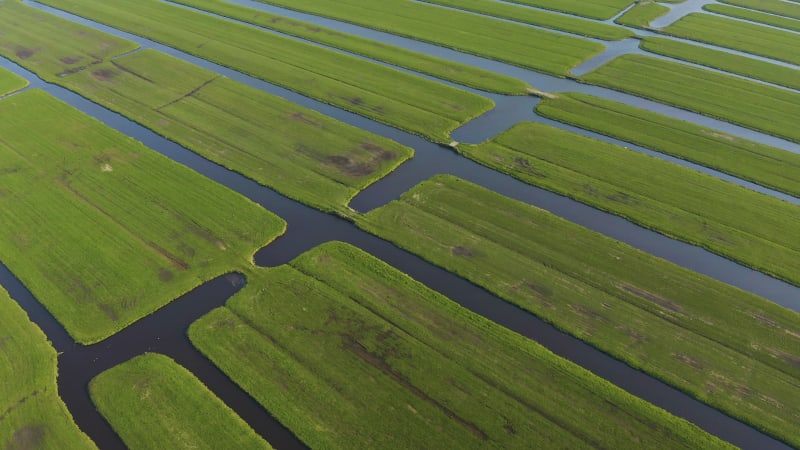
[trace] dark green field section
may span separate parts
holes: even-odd
[[[495,19],[405,0],[383,0],[379,2],[365,2],[361,0],[342,0],[334,2],[326,0],[258,0],[263,2],[287,8],[319,15],[427,42],[559,76],[568,75],[571,69],[603,50],[603,45],[576,37],[561,35],[548,31],[535,29],[525,25],[506,22]]]
[[[559,218],[544,211],[450,176],[440,176],[423,183],[388,205],[368,213],[359,225],[457,274],[554,324],[567,332],[729,414],[795,446],[800,444],[795,426],[800,420],[800,390],[796,389],[800,368],[800,315],[738,289],[677,266]]]
[[[527,182],[623,217],[655,231],[702,247],[748,266],[800,286],[800,234],[786,232],[800,223],[800,207],[693,170],[650,156],[543,124],[523,121],[485,144],[459,146],[459,150],[468,157]]]
[[[793,3],[779,0],[719,0],[720,2],[744,8],[752,9],[764,12],[791,18],[796,19],[800,19],[800,4]]]
[[[791,88],[800,90],[800,70],[725,52],[665,38],[653,37],[647,37],[642,40],[640,47],[646,51],[718,69],[747,77],[761,80]]]
[[[223,306],[193,324],[188,334],[199,348],[312,448],[574,448],[598,447],[621,448],[635,441],[644,446],[714,448],[726,445],[681,420],[630,395],[522,337],[464,309],[375,258],[347,244],[329,243],[305,253],[287,265],[254,273],[247,287]]]
[[[580,93],[563,93],[554,98],[544,98],[535,109],[540,115],[577,126],[705,166],[800,198],[800,155],[734,136],[629,105]]]
[[[551,13],[536,9],[488,0],[424,0],[424,2],[463,10],[514,21],[599,39],[610,40],[620,40],[633,36],[633,32],[617,26],[600,23],[564,15]]]
[[[582,77],[582,81],[607,87],[658,101],[693,111],[797,142],[800,142],[800,94],[780,88],[765,85],[760,83],[656,58],[642,55],[624,55]]]
[[[486,91],[514,95],[522,95],[527,94],[529,86],[523,81],[468,65],[442,59],[423,53],[416,52],[384,43],[341,32],[309,23],[234,4],[223,0],[176,0],[174,2],[250,23],[273,30],[334,47],[350,52],[429,75]]]
[[[31,90],[0,100],[0,220],[0,258],[80,343],[99,341],[162,306],[205,281],[247,264],[256,250],[283,232],[284,221],[238,194],[178,164],[38,90]]]
[[[232,68],[327,103],[438,142],[449,142],[448,133],[463,123],[492,108],[493,102],[487,98],[353,56],[206,14],[156,0],[121,0],[98,2],[94,0],[57,0],[44,3],[168,45],[194,55]]]
[[[638,3],[624,14],[615,20],[616,23],[639,28],[648,28],[651,22],[670,11],[668,7],[652,2],[642,3]]]
[[[509,0],[510,2],[567,13],[590,18],[602,20],[610,19],[632,3],[632,0]]]
[[[772,14],[718,4],[709,4],[702,7],[707,11],[732,17],[751,21],[795,31],[800,31],[800,20],[776,16]]]
[[[122,439],[128,448],[135,449],[271,449],[270,445],[259,436],[238,416],[191,373],[168,357],[159,354],[149,353],[137,357],[104,372],[93,379],[89,386],[91,397],[98,409]]]
[[[56,381],[57,373],[56,351],[50,344],[42,331],[31,322],[25,313],[8,295],[6,291],[0,288],[0,449],[92,449],[96,446],[75,424],[65,405],[58,396]]]
[[[792,32],[770,28],[725,17],[701,13],[692,13],[682,18],[671,25],[661,30],[666,34],[742,51],[794,64],[800,66],[800,35]]]
[[[16,75],[3,69],[0,69],[0,97],[17,91],[25,87],[29,84],[27,80]]]

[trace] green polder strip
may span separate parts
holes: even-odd
[[[691,13],[660,31],[666,34],[742,51],[794,64],[800,66],[800,54],[797,50],[800,46],[800,35],[787,31],[779,30],[724,17],[701,13]]]
[[[662,5],[654,2],[638,3],[624,14],[615,20],[616,23],[623,25],[639,28],[649,28],[649,24],[656,19],[670,11],[668,7]]]
[[[353,56],[206,14],[156,0],[123,0],[100,2],[93,0],[56,0],[43,3],[137,34],[290,89],[313,98],[438,142],[449,142],[449,132],[493,107],[493,102],[487,98]]]
[[[17,91],[24,88],[29,84],[27,80],[12,73],[4,69],[0,69],[0,97]]]
[[[526,182],[575,199],[587,204],[626,218],[647,228],[705,248],[738,262],[800,286],[800,234],[787,232],[800,223],[800,207],[693,170],[614,145],[542,124],[523,122],[485,144],[459,147],[463,154],[485,165],[518,178]]]
[[[405,0],[383,0],[379,2],[365,2],[361,0],[341,0],[334,2],[326,0],[258,0],[266,3],[335,19],[428,42],[531,69],[560,76],[568,75],[571,69],[603,50],[603,45],[580,38],[566,36],[513,23]]]
[[[528,93],[529,85],[521,80],[471,66],[408,50],[388,44],[341,32],[309,23],[241,6],[222,0],[174,0],[174,2],[244,21],[277,31],[335,47],[354,53],[443,79],[486,91],[514,95],[524,95]]]
[[[459,306],[363,251],[342,243],[329,243],[309,251],[285,266],[254,272],[246,287],[224,307],[213,311],[191,326],[189,334],[194,344],[312,448],[545,448],[624,447],[634,440],[645,446],[717,448],[726,444],[545,350],[541,346]]]
[[[93,442],[78,429],[66,407],[58,396],[56,380],[57,374],[57,357],[55,349],[51,346],[43,332],[31,322],[23,310],[9,297],[7,292],[0,287],[0,356],[0,433],[0,449],[89,449],[96,448]]]
[[[178,164],[38,90],[31,90],[0,100],[0,178],[0,258],[64,326],[79,343],[96,343],[210,279],[245,265],[255,251],[282,233],[285,225],[281,219],[234,192]]]
[[[800,315],[755,296],[680,267],[576,225],[544,211],[450,176],[438,176],[410,190],[400,199],[365,215],[360,226],[441,266],[530,311],[575,336],[729,414],[794,445],[800,444],[796,429],[800,414],[800,391],[796,388],[800,371]]]
[[[638,55],[624,55],[582,77],[582,81],[615,89],[659,101],[795,141],[800,143],[800,94],[786,90],[653,57]]]
[[[614,101],[577,93],[568,93],[545,99],[537,105],[536,111],[543,116],[574,125],[683,159],[792,195],[800,197],[800,155],[730,135],[714,130]]]
[[[796,19],[800,19],[800,5],[779,0],[719,0],[720,2],[732,5],[787,17]]]
[[[166,356],[150,353],[139,356],[102,373],[92,380],[89,387],[91,397],[98,409],[122,439],[129,449],[271,449],[270,445],[258,435],[233,411],[218,398],[190,372]]]
[[[508,0],[514,3],[537,7],[595,19],[604,20],[610,19],[632,3],[632,0]]]
[[[641,48],[650,52],[680,59],[752,78],[761,80],[795,89],[800,89],[800,70],[721,51],[664,38],[652,37],[646,37],[640,44]]]
[[[703,7],[704,10],[714,13],[761,23],[794,31],[800,31],[800,20],[776,16],[771,14],[718,4],[708,4]]]
[[[548,28],[599,39],[613,41],[632,37],[634,33],[621,27],[585,20],[578,18],[499,2],[492,0],[422,0],[428,3],[442,5],[496,17]]]

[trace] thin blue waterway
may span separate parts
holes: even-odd
[[[661,3],[659,4],[670,9],[670,11],[650,23],[650,26],[654,28],[663,28],[672,24],[690,13],[701,12],[703,11],[703,7],[708,4],[717,3],[715,0],[686,0],[681,3]]]

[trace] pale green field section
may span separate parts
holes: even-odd
[[[545,98],[537,105],[536,110],[540,115],[574,125],[708,167],[800,198],[800,158],[798,154],[726,134],[709,128],[610,100],[579,93],[561,93],[555,98]]]
[[[59,397],[56,383],[57,371],[56,352],[40,329],[30,321],[24,310],[8,296],[7,292],[0,287],[0,448],[7,449],[96,449],[95,445],[76,425],[66,407]]]
[[[800,93],[677,63],[643,55],[623,55],[594,71],[581,77],[582,81],[607,87],[683,108],[800,143]]]
[[[722,442],[555,355],[535,343],[461,307],[363,251],[342,243],[328,243],[309,251],[287,265],[252,273],[248,286],[226,304],[193,324],[188,333],[195,344],[229,375],[312,448],[589,448],[593,447],[624,448],[634,441],[644,446],[725,448]]]
[[[680,267],[569,222],[547,212],[450,176],[438,176],[413,188],[398,200],[365,215],[360,226],[450,271],[535,314],[559,328],[702,401],[795,446],[800,443],[795,429],[800,417],[800,391],[796,388],[800,370],[800,314],[712,279]]]
[[[261,449],[268,450],[272,447],[258,435],[233,411],[218,398],[190,372],[168,357],[160,354],[150,353],[141,355],[101,373],[90,382],[89,389],[93,401],[101,413],[130,449]]]
[[[177,3],[250,23],[273,30],[328,45],[350,52],[446,80],[486,91],[515,95],[527,94],[529,85],[523,81],[490,71],[402,48],[385,43],[342,32],[310,23],[231,3],[225,0],[176,0]]]
[[[632,3],[632,0],[509,0],[515,3],[577,15],[595,19],[604,20],[610,19]]]
[[[786,17],[796,19],[800,19],[800,4],[793,3],[779,0],[718,0],[722,3],[760,11]]]
[[[640,28],[648,28],[650,23],[654,20],[670,11],[668,7],[662,5],[654,2],[640,2],[615,20],[616,23],[623,25]]]
[[[493,107],[493,101],[476,94],[347,54],[228,20],[156,0],[121,0],[102,2],[91,0],[57,0],[44,3],[168,45],[191,54],[237,70],[321,101],[438,142],[449,142],[449,132]]]
[[[465,12],[447,10],[436,6],[403,0],[385,0],[378,2],[365,2],[361,0],[342,0],[335,2],[324,0],[258,0],[266,3],[327,17],[427,42],[559,76],[566,76],[572,68],[602,51],[603,45],[576,37],[561,35],[549,31],[535,29],[526,25],[510,23]]]
[[[89,343],[101,340],[208,280],[248,264],[254,252],[283,232],[284,221],[238,194],[178,164],[41,91],[31,90],[0,100],[0,180],[0,258],[79,342]]]
[[[708,4],[702,8],[707,11],[732,17],[751,21],[786,29],[797,32],[800,31],[800,20],[794,19],[742,8],[718,4]]]
[[[17,91],[24,88],[29,84],[27,80],[8,71],[0,68],[0,97]]]

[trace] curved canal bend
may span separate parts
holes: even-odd
[[[149,146],[250,197],[287,220],[289,227],[288,234],[261,251],[256,258],[259,264],[272,265],[287,261],[301,252],[327,240],[336,239],[353,243],[456,300],[469,301],[465,305],[495,321],[543,343],[549,348],[642,397],[692,421],[717,434],[726,434],[725,438],[745,446],[771,446],[780,444],[737,422],[711,409],[570,337],[553,329],[550,342],[546,336],[549,326],[541,323],[532,316],[494,297],[467,282],[429,264],[379,239],[360,231],[347,222],[296,203],[203,159],[152,133],[67,91],[44,83],[17,67],[15,71],[64,100],[127,134],[145,142]],[[366,191],[352,204],[358,209],[369,209],[369,198],[377,206],[397,195],[388,191],[391,186],[402,191],[435,173],[451,173],[477,182],[504,194],[533,203],[552,203],[564,207],[566,215],[575,208],[584,210],[590,218],[603,218],[604,213],[592,214],[592,209],[580,204],[574,205],[553,194],[536,189],[480,166],[426,141],[325,105],[317,105],[305,98],[292,93],[297,98],[291,100],[316,109],[327,109],[338,114],[329,114],[355,125],[378,132],[415,148],[418,154],[399,171]],[[186,326],[169,328],[181,339],[158,339],[165,331],[153,336],[148,325],[168,316],[168,307],[132,326],[130,341],[152,342],[154,337],[161,346],[167,341],[183,340],[189,348],[182,351],[196,353],[185,337]],[[53,341],[52,326],[60,327],[52,317],[43,318],[26,308]],[[666,405],[681,396],[687,399],[689,405],[682,414],[680,405]],[[206,366],[201,370],[188,366],[197,376],[216,369],[200,356]],[[79,359],[80,351],[70,349],[63,352],[62,360]],[[75,371],[84,371],[82,379],[90,379],[93,374],[81,364],[75,364]],[[175,305],[190,305],[181,317],[190,317],[194,303],[176,301]],[[131,356],[148,350],[153,344],[146,344],[128,352]],[[218,395],[220,383],[231,383],[226,379],[210,386]],[[227,296],[222,295],[212,304],[222,304]],[[427,173],[417,174],[415,170],[428,166]],[[169,350],[157,350],[167,353],[184,363],[180,356],[173,356]],[[398,184],[395,179],[397,174],[406,180]],[[108,345],[116,337],[102,342],[98,346]],[[66,380],[71,377],[63,372],[60,378]],[[611,215],[610,220],[625,222]],[[113,352],[118,352],[123,345],[118,345]],[[796,288],[790,286],[796,299]],[[741,429],[741,435],[730,431]],[[752,439],[767,439],[760,443]],[[7,287],[11,281],[2,280]],[[675,242],[667,240],[670,247]],[[73,367],[65,362],[64,367]]]

